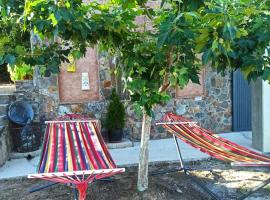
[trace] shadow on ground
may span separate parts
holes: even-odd
[[[151,177],[149,179],[149,189],[143,193],[136,192],[137,171],[137,167],[130,167],[126,169],[126,173],[115,176],[113,182],[96,182],[91,185],[89,185],[87,199],[96,200],[108,200],[106,199],[128,200],[132,199],[137,200],[172,200],[176,199],[187,200],[206,200],[211,198],[206,194],[195,184],[181,172]],[[194,167],[205,168],[214,168],[213,172],[205,171],[200,171],[192,172],[192,175],[199,178],[202,182],[212,190],[217,193],[221,200],[235,199],[253,187],[259,184],[263,180],[270,178],[270,170],[266,168],[257,168],[239,167],[235,168],[215,160],[206,160],[208,161],[192,162],[188,164]],[[51,200],[56,199],[60,200],[73,199],[72,189],[64,185],[56,185],[35,193],[29,194],[28,191],[31,187],[46,183],[45,181],[33,180],[28,180],[23,178],[21,179],[0,181],[0,199],[7,200],[40,200],[44,199]],[[260,199],[261,200],[269,198],[270,192],[270,187],[268,186],[259,191],[250,198]],[[174,168],[178,166],[177,164],[159,164],[155,165],[151,165],[149,170],[152,171],[168,169]]]

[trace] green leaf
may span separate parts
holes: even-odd
[[[196,74],[190,73],[189,75],[192,82],[197,84],[201,84],[200,81],[198,74]]]
[[[169,32],[165,32],[161,34],[160,35],[158,39],[158,44],[157,42],[159,48],[160,47],[163,45],[164,45],[164,44],[167,39],[169,35]]]
[[[186,86],[188,83],[189,82],[189,78],[186,76],[182,76],[178,78],[178,84],[181,88],[185,88],[183,87]]]
[[[20,55],[23,55],[25,52],[25,50],[23,46],[17,45],[15,48],[15,52]]]
[[[236,31],[237,33],[236,29],[237,28],[233,26],[229,23],[227,23],[224,27],[223,34],[225,39],[228,40],[234,40],[236,37]]]
[[[211,58],[213,54],[212,50],[210,49],[207,50],[207,51],[203,53],[202,59],[202,63],[205,65],[208,64],[211,59]]]
[[[58,12],[59,14],[63,19],[67,21],[68,20],[70,20],[70,15],[68,11],[68,10],[61,8],[61,10],[60,8]]]
[[[208,29],[202,29],[200,32],[199,38],[198,36],[195,40],[196,44],[195,50],[196,48],[196,52],[201,52],[206,45],[209,39],[209,34]]]
[[[218,46],[219,44],[217,40],[214,40],[212,44],[211,50],[214,52],[218,49]]]
[[[58,23],[58,21],[55,16],[54,13],[52,13],[50,14],[48,19],[51,20],[53,26],[56,26]]]
[[[2,65],[5,61],[4,56],[0,56],[0,65]]]
[[[82,57],[83,55],[80,51],[76,50],[75,50],[73,51],[72,52],[72,56],[75,58],[73,59],[78,59]]]
[[[241,72],[242,71],[245,78],[246,79],[247,79],[249,75],[253,72],[254,68],[253,70],[253,66],[246,66],[245,68],[241,68]]]
[[[68,0],[67,2],[66,0],[65,5],[68,9],[69,7],[70,9],[71,5]]]
[[[35,28],[36,27],[38,31],[42,31],[46,23],[46,21],[44,20],[37,20],[35,24]]]
[[[270,83],[270,67],[266,67],[264,70],[263,74],[263,78],[264,80],[268,80]]]

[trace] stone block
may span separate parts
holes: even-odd
[[[184,115],[187,111],[187,106],[185,105],[179,105],[176,109],[176,113],[179,115]]]
[[[58,92],[58,79],[57,75],[52,75],[49,77],[39,77],[37,81],[38,81],[37,83],[38,87],[40,90],[45,89],[49,90],[50,87],[55,87],[57,90]]]
[[[124,148],[131,147],[133,146],[133,142],[127,139],[123,139],[121,142],[117,143],[106,143],[107,147],[110,149],[120,149]]]
[[[0,104],[0,115],[4,114],[5,115],[6,115],[9,104]]]
[[[22,81],[17,81],[15,82],[16,90],[17,91],[33,91],[35,88],[33,82],[33,80],[20,80]]]
[[[15,96],[12,94],[0,94],[0,104],[9,104],[10,102],[15,100]]]
[[[9,84],[1,84],[0,87],[0,94],[13,94],[16,90],[16,89],[15,85],[11,84],[13,85]]]
[[[58,114],[61,115],[65,115],[67,113],[68,114],[72,113],[70,106],[66,105],[60,105],[58,110]]]
[[[83,104],[76,104],[74,105],[75,104],[71,105],[71,112],[74,113],[85,113],[86,111],[86,106]]]
[[[8,119],[6,115],[0,115],[0,126],[3,125],[7,125],[8,123]]]

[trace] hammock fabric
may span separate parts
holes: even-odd
[[[244,147],[223,138],[217,135],[212,132],[201,127],[195,122],[193,122],[181,116],[176,115],[172,113],[167,113],[157,124],[161,125],[177,137],[186,143],[199,150],[211,156],[224,161],[229,162],[233,165],[244,166],[270,166],[270,157],[267,156],[248,149]]]
[[[28,178],[38,178],[65,184],[69,183],[77,187],[79,194],[79,199],[82,200],[86,198],[87,185],[95,180],[111,176],[125,171],[125,168],[117,168],[113,160],[110,155],[101,135],[98,128],[98,120],[82,120],[78,121],[74,120],[75,121],[54,121],[46,122],[47,124],[41,155],[37,171],[39,173],[28,175]],[[58,118],[62,120],[66,118]]]

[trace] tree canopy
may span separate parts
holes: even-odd
[[[104,4],[93,2],[85,5],[81,0],[62,0],[58,1],[52,0],[27,0],[23,1],[9,0],[0,0],[0,27],[0,64],[6,63],[12,66],[26,64],[32,66],[38,66],[42,68],[45,75],[50,75],[50,73],[58,73],[61,62],[69,62],[68,57],[70,54],[76,59],[84,56],[87,47],[106,41],[109,44],[117,45],[125,36],[129,29],[130,20],[133,20],[135,16],[127,10],[122,10],[120,6],[114,5],[112,10],[112,3]]]
[[[190,81],[195,83],[199,83],[198,75],[202,67],[209,64],[220,73],[226,70],[234,71],[240,69],[249,81],[254,80],[258,77],[270,81],[269,57],[265,53],[269,48],[270,36],[269,32],[270,24],[269,1],[239,0],[234,1],[228,0],[194,1],[162,1],[160,7],[151,8],[150,6],[146,6],[146,2],[137,1],[137,4],[132,1],[125,1],[125,7],[131,8],[140,7],[148,18],[144,27],[130,33],[118,50],[125,73],[126,87],[130,93],[131,99],[139,111],[144,107],[150,116],[153,105],[166,102],[170,97],[166,91],[169,87],[179,86],[183,88]]]
[[[198,65],[210,63],[219,71],[223,71],[227,68],[234,69],[240,68],[249,80],[261,76],[266,80],[270,80],[269,58],[264,55],[265,50],[269,51],[270,34],[268,32],[270,26],[269,11],[269,1],[247,0],[226,0],[188,1],[184,0],[174,1],[163,0],[158,7],[151,8],[145,0],[127,0],[109,1],[103,4],[95,2],[85,4],[80,0],[27,0],[23,1],[9,0],[0,0],[0,21],[0,63],[7,63],[11,65],[20,65],[41,66],[46,75],[57,73],[62,62],[68,62],[68,55],[72,54],[75,59],[82,57],[86,51],[86,47],[98,44],[121,56],[123,64],[127,66],[128,72],[134,71],[134,67],[140,67],[140,75],[147,68],[144,74],[149,72],[148,78],[157,81],[153,76],[159,74],[169,80],[170,86],[177,85],[184,86],[190,78],[193,82],[198,82]],[[136,17],[146,14],[151,22],[151,30],[142,31],[135,22]],[[160,97],[154,96],[153,102],[162,101],[168,98],[164,96]],[[196,55],[202,54],[202,64]],[[150,54],[143,58],[148,50]],[[134,53],[134,59],[130,56]],[[131,86],[135,84],[135,79]]]

